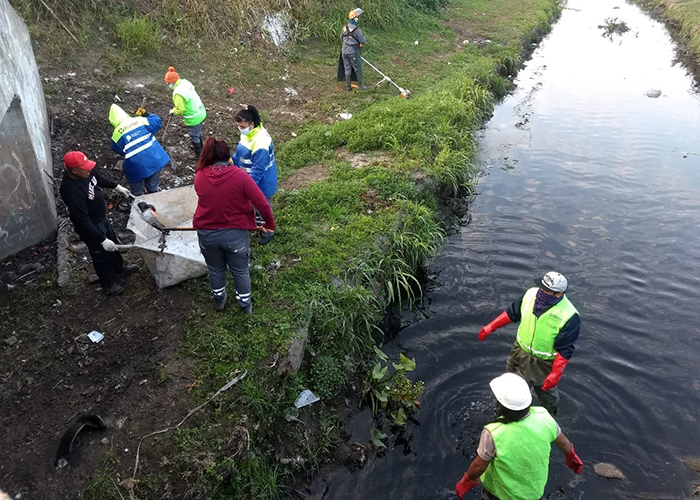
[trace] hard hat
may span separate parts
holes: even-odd
[[[350,11],[348,17],[350,19],[356,19],[363,13],[363,9],[359,8],[357,8],[355,9]]]
[[[535,285],[548,291],[556,293],[561,292],[565,292],[568,287],[568,282],[566,278],[561,274],[554,271],[550,271],[541,278],[535,279]]]
[[[491,381],[489,385],[496,398],[502,406],[508,409],[516,411],[525,409],[529,407],[532,401],[532,397],[529,386],[525,380],[517,374],[511,373],[505,373]]]

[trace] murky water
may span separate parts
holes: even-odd
[[[393,345],[418,361],[415,376],[427,384],[420,411],[406,429],[411,441],[354,473],[346,472],[333,481],[325,498],[454,499],[454,485],[474,456],[480,428],[493,417],[488,381],[502,372],[516,330],[512,324],[480,343],[476,333],[532,284],[532,278],[554,268],[569,277],[569,297],[581,312],[583,325],[578,348],[561,381],[562,401],[557,419],[587,466],[579,477],[564,466],[562,455],[555,449],[546,493],[550,498],[591,499],[644,498],[686,498],[693,475],[681,465],[684,455],[700,456],[700,393],[698,313],[700,302],[700,101],[684,68],[674,64],[674,47],[664,27],[626,3],[601,0],[573,0],[519,77],[517,92],[500,105],[481,138],[481,163],[486,175],[480,179],[471,225],[449,241],[434,266],[439,286],[429,293],[428,317],[403,330]],[[626,21],[632,31],[611,40],[602,37],[598,25],[610,16]],[[624,482],[599,479],[591,468],[597,461],[617,464],[630,480]],[[649,88],[660,88],[664,94],[656,100],[644,95]]]

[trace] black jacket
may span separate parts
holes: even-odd
[[[100,244],[105,238],[104,232],[95,226],[106,220],[106,208],[105,201],[100,188],[114,188],[118,185],[111,180],[101,176],[93,170],[87,179],[73,179],[65,170],[60,188],[60,194],[69,211],[70,218],[78,235],[88,245]]]

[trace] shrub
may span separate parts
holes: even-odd
[[[324,399],[330,399],[337,395],[345,382],[345,376],[341,364],[335,359],[329,356],[320,356],[315,360],[311,370],[311,376],[312,386],[318,396]]]

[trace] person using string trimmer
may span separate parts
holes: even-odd
[[[367,43],[365,38],[361,30],[358,26],[359,16],[364,12],[359,7],[349,12],[348,21],[344,26],[341,33],[342,46],[341,53],[341,58],[348,91],[352,91],[352,80],[353,72],[356,75],[359,89],[365,90],[362,66],[361,48]]]

